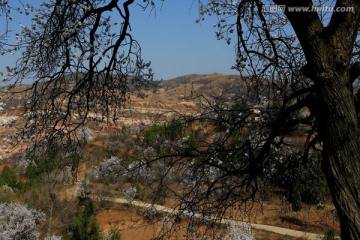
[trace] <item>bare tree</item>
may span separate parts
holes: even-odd
[[[43,2],[38,9],[29,6],[32,17],[32,22],[31,26],[22,25],[22,32],[16,36],[21,40],[14,50],[22,51],[22,56],[17,62],[15,66],[8,69],[8,80],[15,85],[25,80],[33,80],[32,86],[21,92],[26,95],[24,99],[25,121],[22,128],[24,137],[29,140],[33,147],[40,147],[51,139],[58,141],[65,147],[69,147],[78,140],[78,134],[90,114],[98,121],[109,122],[116,121],[119,110],[124,105],[130,91],[139,89],[144,86],[149,84],[153,76],[149,63],[144,62],[141,58],[141,47],[131,34],[130,14],[129,7],[136,1],[132,0],[124,1],[115,0],[109,1],[58,1]],[[149,1],[143,1],[145,9]]]
[[[205,217],[210,213],[213,218],[219,219],[231,215],[231,209],[250,199],[256,198],[256,193],[277,176],[283,175],[290,169],[313,169],[321,163],[321,169],[326,178],[341,223],[341,238],[346,239],[360,239],[360,204],[359,200],[360,168],[359,109],[358,105],[360,64],[359,63],[359,36],[360,6],[358,1],[284,1],[280,0],[268,1],[247,0],[239,1],[211,0],[198,2],[200,10],[200,21],[205,19],[207,15],[216,16],[219,20],[216,35],[230,44],[235,35],[237,46],[237,59],[235,67],[241,74],[243,82],[237,86],[231,86],[225,95],[197,96],[198,104],[202,109],[202,114],[190,117],[178,114],[187,122],[214,127],[216,131],[199,134],[187,131],[188,136],[166,143],[171,151],[167,154],[162,152],[157,159],[148,159],[147,163],[150,167],[153,161],[165,160],[168,168],[167,175],[178,178],[180,186],[173,188],[173,192],[180,200],[179,209],[201,213]],[[296,147],[286,137],[297,127],[301,127],[307,135],[302,147]]]
[[[236,67],[247,81],[248,101],[236,95],[226,100],[217,95],[211,102],[204,98],[202,102],[208,111],[191,121],[206,120],[224,130],[222,134],[214,135],[211,141],[205,138],[195,145],[191,138],[181,139],[175,146],[176,154],[159,156],[167,159],[168,168],[167,175],[179,170],[186,175],[181,176],[184,192],[181,205],[184,209],[196,210],[216,209],[219,218],[227,214],[227,210],[242,200],[252,199],[259,186],[258,177],[266,175],[277,162],[299,165],[309,162],[314,151],[322,150],[322,168],[339,215],[342,239],[360,239],[360,175],[360,136],[357,93],[360,70],[359,57],[359,36],[360,2],[356,0],[319,1],[303,0],[286,1],[282,0],[265,1],[255,0],[230,1],[224,0],[199,0],[200,20],[211,14],[219,18],[217,37],[231,43],[231,35],[236,37],[238,57]],[[34,79],[34,84],[27,90],[30,100],[25,102],[26,119],[24,132],[35,147],[52,139],[58,140],[65,146],[70,146],[77,137],[77,132],[91,112],[116,120],[116,114],[126,99],[130,84],[138,88],[153,77],[150,68],[140,57],[140,47],[130,34],[130,6],[135,0],[121,1],[62,1],[58,0],[44,4],[36,11],[30,28],[24,26],[21,36],[24,54],[15,67],[8,70],[17,84],[23,79]],[[287,152],[286,132],[301,123],[309,126],[308,135],[303,148],[298,151]],[[281,160],[274,163],[273,159],[278,155],[277,151],[284,155]],[[330,6],[336,10],[331,13],[322,10]],[[118,22],[113,20],[112,10],[117,13]],[[153,5],[153,1],[145,0],[144,5]],[[177,155],[170,162],[167,158]]]
[[[331,1],[285,1],[281,0],[267,1],[248,0],[232,1],[212,1],[199,1],[201,17],[211,14],[217,15],[219,19],[217,37],[230,42],[232,32],[236,33],[238,58],[236,67],[245,76],[251,78],[252,94],[260,101],[260,95],[273,99],[281,99],[279,110],[272,121],[272,125],[261,141],[261,148],[255,152],[251,162],[253,173],[259,173],[264,165],[268,162],[272,146],[280,146],[284,141],[278,141],[278,137],[282,139],[289,128],[299,123],[305,123],[311,126],[303,151],[303,159],[307,159],[310,149],[320,142],[322,151],[322,169],[328,183],[341,223],[341,235],[343,239],[360,239],[360,194],[359,190],[360,150],[358,106],[358,86],[356,86],[360,74],[359,41],[360,1],[343,0]],[[298,111],[310,112],[297,119],[293,117]],[[232,171],[237,175],[243,173]]]

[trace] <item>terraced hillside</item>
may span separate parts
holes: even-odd
[[[227,92],[235,86],[239,87],[240,77],[236,75],[222,75],[218,74],[202,75],[193,74],[179,77],[174,79],[159,82],[156,89],[148,90],[144,90],[141,94],[137,92],[133,92],[129,101],[121,112],[116,122],[109,122],[113,127],[120,128],[124,125],[130,127],[134,131],[138,131],[140,126],[148,125],[154,122],[163,121],[172,117],[175,111],[184,114],[193,114],[198,111],[196,100],[196,96],[201,95],[220,94],[223,92]],[[20,136],[21,132],[21,119],[24,117],[23,106],[28,100],[24,90],[30,86],[24,85],[14,87],[10,92],[4,88],[0,90],[0,128],[2,128],[0,142],[0,159],[9,158],[14,152],[13,146],[14,142],[10,135]],[[97,132],[104,128],[106,124],[101,117],[89,112],[88,126]],[[18,94],[10,94],[15,92]],[[16,127],[20,127],[17,131]]]

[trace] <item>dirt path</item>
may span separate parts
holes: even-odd
[[[253,229],[261,230],[283,235],[311,240],[318,240],[322,239],[323,235],[301,231],[296,230],[273,226],[260,224],[250,223]],[[171,214],[176,214],[180,211],[164,206],[155,204],[151,204],[139,201],[132,201],[131,204],[138,207],[147,208],[154,207],[158,211]],[[129,204],[130,202],[123,198],[111,198],[107,201],[123,204]],[[195,218],[203,219],[203,215],[185,211],[181,214],[187,214]],[[221,221],[217,220],[216,221],[224,224],[228,224],[232,220],[222,219]],[[216,220],[210,217],[208,220]]]
[[[298,238],[303,238],[309,240],[321,240],[323,237],[323,235],[302,231],[279,227],[267,225],[262,224],[250,223],[252,228],[259,230],[266,231],[282,235]],[[108,198],[107,201],[122,204],[130,204],[137,207],[146,208],[154,207],[157,211],[173,215],[178,214],[180,210],[175,209],[161,205],[156,204],[152,204],[140,201],[130,201],[124,198]],[[187,211],[182,211],[182,214],[190,216],[194,218],[203,219],[205,218],[200,214]],[[231,221],[235,220],[224,219],[218,220],[211,216],[206,219],[210,220],[214,220],[222,224],[226,225]],[[73,188],[66,190],[70,193],[76,195],[81,180],[78,180],[78,184]],[[242,223],[240,220],[236,222]]]

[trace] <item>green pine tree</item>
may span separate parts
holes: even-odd
[[[72,240],[101,240],[102,238],[101,232],[100,232],[98,224],[96,220],[96,212],[93,203],[90,198],[86,197],[79,197],[79,208],[74,226],[72,228],[72,232],[69,239]]]
[[[5,166],[0,176],[0,185],[6,185],[14,189],[18,188],[18,181],[14,172],[7,166]]]

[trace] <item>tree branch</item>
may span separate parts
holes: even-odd
[[[300,42],[302,42],[301,38],[304,38],[307,33],[311,33],[311,35],[320,34],[324,28],[322,23],[319,17],[316,12],[294,11],[288,11],[292,8],[297,7],[301,8],[302,7],[306,8],[307,7],[312,8],[313,4],[311,0],[296,0],[292,1],[282,0],[274,0],[275,3],[279,5],[285,5],[286,7],[285,13],[290,21],[296,33],[299,38]]]
[[[350,76],[350,81],[353,82],[360,76],[360,62],[356,62],[352,64],[351,64],[349,72]]]
[[[321,20],[316,12],[301,11],[301,8],[305,9],[307,8],[312,9],[313,5],[312,0],[297,0],[293,1],[281,0],[274,0],[275,3],[279,5],[286,5],[285,13],[291,24],[297,36],[302,47],[307,60],[315,58],[311,56],[322,44],[323,46],[323,41],[320,37],[321,33],[325,30]],[[313,62],[309,62],[310,66],[316,66],[320,63]]]
[[[342,40],[339,43],[343,45],[344,49],[348,49],[349,56],[352,52],[353,48],[348,46],[353,46],[360,21],[360,2],[357,0],[336,0],[335,10],[338,8],[347,8],[352,7],[352,12],[349,8],[347,11],[334,11],[334,12],[328,25],[326,28],[326,36],[335,36]]]

